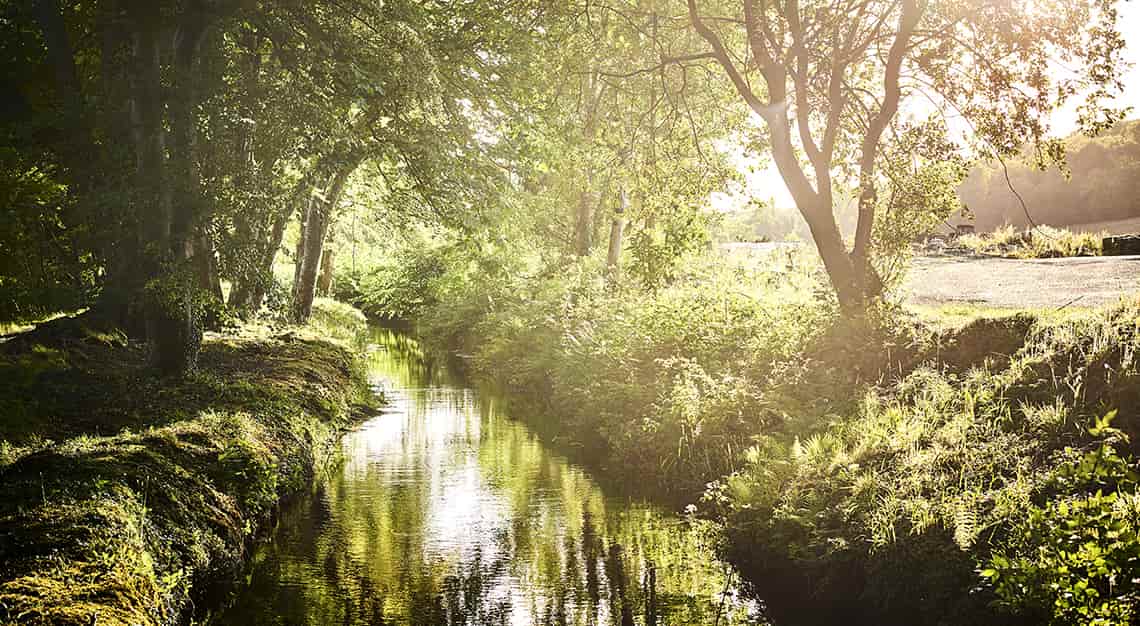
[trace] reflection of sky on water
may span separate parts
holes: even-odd
[[[724,567],[712,556],[707,535],[647,505],[608,499],[584,471],[549,451],[527,428],[500,415],[495,397],[453,385],[404,337],[382,333],[369,357],[373,374],[391,404],[343,441],[344,462],[311,496],[284,510],[273,543],[258,552],[249,583],[217,622],[225,624],[548,624],[647,625],[712,623],[720,611],[720,624],[752,623],[746,616],[756,608],[732,598],[722,608],[718,595],[726,588]]]

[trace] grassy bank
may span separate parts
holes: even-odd
[[[169,624],[186,616],[204,584],[236,571],[256,530],[270,516],[280,498],[310,482],[317,468],[334,457],[339,434],[351,421],[355,408],[373,402],[354,352],[342,342],[326,339],[334,331],[343,336],[364,323],[360,313],[328,303],[318,309],[316,325],[302,329],[242,328],[205,338],[199,371],[184,380],[162,380],[147,372],[143,350],[118,335],[93,331],[73,321],[0,343],[0,624]]]
[[[731,554],[781,625],[845,623],[913,624],[1130,623],[1140,590],[1140,564],[1135,557],[1138,514],[1132,458],[1140,434],[1139,303],[1097,311],[918,314],[884,305],[857,319],[844,319],[819,292],[811,274],[710,266],[659,292],[604,287],[589,271],[571,268],[557,279],[488,283],[444,282],[418,317],[426,338],[465,354],[474,372],[512,392],[515,415],[615,477],[636,477],[638,489],[678,504],[690,502],[725,524]],[[1097,420],[1116,410],[1112,425]]]

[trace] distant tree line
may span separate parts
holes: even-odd
[[[1008,183],[1001,162],[994,162],[975,168],[959,189],[959,195],[975,219],[978,230],[990,230],[1005,224],[1028,228],[1031,222],[1059,226],[1078,225],[1135,218],[1140,218],[1140,119],[1119,123],[1096,138],[1076,135],[1066,139],[1067,169],[1051,168],[1044,171],[1033,168],[1019,160],[1008,160],[1005,165],[1009,178]]]

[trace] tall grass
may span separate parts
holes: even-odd
[[[993,255],[1011,258],[1048,258],[1090,256],[1100,256],[1103,252],[1103,237],[1108,236],[1106,232],[1089,233],[1085,232],[1075,232],[1064,229],[1043,225],[1021,232],[1011,225],[1007,225],[988,233],[963,235],[956,241],[961,245],[979,254]]]

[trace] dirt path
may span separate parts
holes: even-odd
[[[927,305],[963,303],[1009,308],[1027,308],[1072,306],[1096,306],[1114,303],[1122,296],[1140,292],[1140,256],[1094,257],[1026,260],[983,257],[938,256],[916,258],[903,288],[909,302]]]

